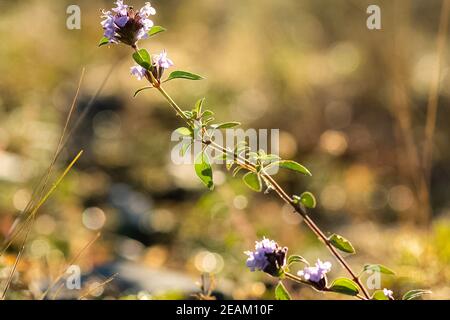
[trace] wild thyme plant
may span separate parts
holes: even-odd
[[[102,11],[104,35],[98,46],[113,44],[125,44],[133,50],[132,57],[136,64],[129,70],[137,79],[146,81],[148,85],[137,90],[134,95],[148,89],[156,89],[166,100],[186,125],[175,130],[185,139],[181,152],[183,156],[194,143],[202,143],[202,149],[195,157],[195,172],[201,180],[211,191],[214,187],[212,166],[206,150],[213,149],[225,163],[228,170],[233,169],[233,176],[243,169],[246,173],[242,176],[244,183],[254,191],[272,190],[297,213],[302,217],[306,225],[323,243],[346,271],[349,277],[336,279],[329,281],[326,274],[333,268],[331,263],[318,260],[312,267],[301,255],[287,255],[288,248],[279,246],[276,242],[265,238],[256,242],[254,251],[244,252],[248,256],[247,265],[251,271],[262,271],[280,280],[275,289],[275,298],[280,299],[290,299],[290,295],[283,284],[283,279],[306,285],[321,292],[332,292],[356,297],[362,300],[394,300],[393,292],[389,289],[377,290],[371,294],[362,282],[361,275],[368,271],[394,275],[392,270],[380,264],[366,264],[359,273],[355,272],[346,261],[341,252],[354,254],[355,250],[352,244],[342,236],[335,234],[327,236],[308,215],[307,208],[315,208],[316,202],[313,193],[305,192],[300,195],[290,195],[280,186],[269,172],[272,167],[285,168],[308,176],[312,175],[308,169],[295,161],[280,159],[277,155],[267,154],[262,150],[256,151],[250,149],[245,141],[240,141],[234,149],[229,149],[215,142],[212,138],[215,130],[232,128],[241,124],[237,122],[214,123],[214,113],[210,110],[204,110],[204,99],[199,99],[192,110],[183,110],[164,89],[163,84],[174,79],[200,80],[204,78],[196,74],[184,71],[173,71],[165,78],[166,70],[174,66],[166,51],[152,55],[147,50],[138,48],[138,43],[166,30],[160,26],[155,26],[150,17],[157,13],[148,1],[139,11],[119,0],[110,11]],[[402,298],[408,300],[417,298],[430,291],[424,290],[410,290]],[[289,269],[295,264],[302,264],[306,266],[295,275]]]

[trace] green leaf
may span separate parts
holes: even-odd
[[[359,290],[357,284],[353,281],[347,278],[339,278],[335,280],[334,280],[332,284],[331,283],[330,291],[343,294],[354,296],[358,294]]]
[[[214,129],[223,129],[232,128],[241,125],[241,123],[237,122],[225,122],[227,123],[214,124],[210,126]]]
[[[375,272],[379,272],[385,274],[391,275],[395,275],[395,272],[387,267],[383,265],[379,264],[366,264],[363,270],[364,272],[370,270]]]
[[[137,90],[136,91],[133,96],[134,97],[136,97],[140,92],[148,89],[152,89],[154,87],[152,86],[148,86],[141,88]]]
[[[209,117],[213,115],[215,115],[213,114],[215,113],[210,110],[206,110],[202,113],[202,117],[207,118],[205,117]]]
[[[153,26],[148,32],[148,36],[151,37],[159,33],[166,31],[166,29],[164,27],[160,26]]]
[[[302,165],[294,161],[290,160],[281,160],[283,161],[278,161],[271,164],[273,165],[277,165],[281,168],[283,168],[295,171],[303,174],[308,176],[312,176],[312,175],[308,169]]]
[[[272,154],[264,154],[259,156],[259,160],[266,162],[271,162],[279,160],[280,158],[279,156]]]
[[[184,71],[173,71],[169,76],[164,82],[166,82],[175,79],[180,79],[195,80],[199,80],[204,79],[202,76],[188,72]]]
[[[280,281],[276,287],[275,290],[275,296],[276,300],[291,300],[291,297],[289,293],[281,281]]]
[[[206,98],[201,98],[203,99],[199,99],[196,103],[193,110],[194,111],[198,114],[196,115],[200,115],[202,111],[202,107],[204,103],[205,99]]]
[[[212,169],[207,156],[204,152],[202,152],[197,155],[195,162],[195,171],[197,175],[200,179],[205,185],[208,189],[213,190],[214,186]]]
[[[190,129],[186,127],[182,127],[178,128],[174,131],[183,136],[191,136],[192,134],[192,133],[191,129]]]
[[[192,119],[193,115],[193,112],[191,111],[183,111],[183,113],[188,119]]]
[[[150,69],[151,65],[151,59],[150,55],[146,49],[141,49],[131,55],[137,64],[148,70]]]
[[[251,189],[257,192],[263,191],[262,190],[262,184],[261,179],[259,175],[253,172],[249,172],[243,176],[243,180],[246,185]]]
[[[316,200],[314,196],[311,192],[305,192],[298,196],[295,195],[293,196],[295,204],[296,203],[302,203],[305,207],[310,208],[315,208],[316,206]]]
[[[355,253],[355,250],[351,243],[348,240],[341,236],[336,234],[334,234],[329,237],[329,239],[330,243],[336,248],[344,252],[349,253]]]
[[[429,290],[419,289],[409,290],[403,297],[402,300],[413,300],[418,298],[426,294],[430,294],[433,292]]]
[[[292,255],[288,257],[287,264],[289,266],[295,263],[303,263],[307,265],[309,265],[308,261],[306,259],[299,255]]]
[[[184,157],[187,151],[188,151],[192,144],[192,142],[189,142],[182,144],[180,151],[181,158],[182,157]]]
[[[99,42],[98,46],[101,47],[101,46],[109,44],[109,39],[105,37],[102,37]]]
[[[372,300],[389,300],[389,299],[384,293],[382,290],[378,290],[374,292],[372,296]]]

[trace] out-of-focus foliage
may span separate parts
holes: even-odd
[[[440,1],[381,1],[383,30],[370,32],[366,27],[366,8],[372,1],[279,0],[243,1],[194,1],[156,0],[151,3],[157,10],[155,22],[169,30],[141,44],[151,53],[166,49],[178,68],[204,75],[208,80],[197,82],[173,81],[165,87],[185,109],[191,108],[200,97],[207,96],[206,104],[220,121],[240,121],[244,128],[280,128],[280,156],[304,163],[314,175],[310,178],[281,171],[278,177],[291,194],[301,194],[306,188],[317,195],[317,207],[311,214],[326,231],[346,235],[358,253],[348,259],[355,268],[366,263],[382,263],[395,270],[398,276],[383,276],[383,285],[398,293],[414,288],[432,289],[429,299],[450,297],[450,196],[449,108],[450,88],[449,47],[443,62],[429,201],[422,201],[416,183],[421,171],[412,160],[406,138],[413,138],[415,151],[421,156],[429,86],[434,68]],[[195,283],[203,272],[216,274],[217,291],[231,298],[272,298],[277,282],[246,270],[244,250],[251,248],[255,240],[265,235],[312,261],[318,256],[329,260],[328,253],[296,216],[273,195],[254,194],[222,168],[215,168],[215,190],[209,193],[197,179],[193,166],[172,164],[170,133],[181,124],[163,100],[150,89],[133,98],[133,93],[142,85],[129,75],[131,51],[125,47],[96,47],[102,35],[98,10],[112,6],[110,2],[79,0],[82,16],[81,30],[66,29],[66,7],[74,1],[25,0],[16,2],[0,1],[0,220],[1,240],[31,195],[32,188],[50,162],[72,100],[82,65],[87,68],[76,116],[82,112],[110,70],[112,75],[65,151],[58,169],[82,148],[86,153],[51,199],[39,212],[8,298],[34,298],[68,261],[99,231],[104,235],[77,261],[86,276],[83,294],[118,270],[119,274],[105,289],[94,290],[91,296],[123,298],[179,298],[195,289]],[[18,249],[19,243],[0,259],[0,278],[3,286]],[[288,286],[295,299],[327,298],[307,288]],[[335,266],[331,279],[344,274]],[[73,292],[60,291],[61,296],[73,296]]]

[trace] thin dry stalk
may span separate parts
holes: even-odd
[[[40,298],[40,300],[43,300],[55,285],[63,278],[68,267],[69,267],[75,263],[85,251],[89,248],[98,240],[101,235],[100,231],[99,233],[95,234],[97,235],[87,243],[70,261],[63,270],[58,277],[55,278],[55,279],[50,285]]]
[[[425,134],[425,138],[423,154],[423,164],[425,177],[429,185],[432,164],[433,142],[436,124],[439,96],[440,80],[442,72],[442,64],[444,59],[447,40],[448,23],[450,8],[450,0],[444,0],[442,4],[438,35],[437,36],[437,42],[436,63],[430,86],[428,101]]]
[[[82,300],[89,296],[93,292],[111,282],[115,279],[118,274],[119,273],[115,273],[103,282],[94,287],[95,288],[90,289],[84,294],[79,297],[78,300]]]

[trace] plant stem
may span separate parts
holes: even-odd
[[[359,278],[341,254],[332,245],[326,236],[309,216],[306,211],[305,208],[295,203],[294,201],[273,178],[273,177],[264,172],[261,172],[261,176],[267,180],[281,198],[293,208],[296,212],[302,216],[306,224],[320,240],[321,239],[329,250],[339,262],[348,272],[361,289],[365,297],[368,299],[370,298],[369,294],[361,282]],[[255,167],[246,159],[223,147],[212,141],[203,141],[201,142],[223,153],[231,155],[238,161],[238,164],[251,171],[256,171]],[[182,110],[161,86],[157,88],[166,99],[174,110],[190,125],[189,119],[187,119]]]
[[[301,283],[309,286],[316,290],[323,292],[334,292],[327,288],[326,287],[320,290],[317,288],[311,283],[302,279],[299,277],[292,274],[288,272],[286,272],[283,274],[287,277],[286,278],[298,283]],[[367,300],[369,299],[365,297],[358,294],[354,296],[361,300]]]
[[[294,201],[272,177],[263,171],[260,174],[274,189],[281,199],[291,206],[294,210],[296,212],[302,216],[306,224],[318,238],[322,240],[326,246],[339,262],[347,271],[358,285],[367,299],[370,299],[368,292],[362,284],[359,278],[351,268],[340,253],[332,245],[326,236],[308,215],[304,207],[295,203]],[[183,111],[164,89],[162,88],[160,83],[153,76],[151,72],[148,72],[150,76],[149,82],[157,89],[168,102],[169,104],[175,111],[188,125],[192,125],[192,121],[188,118],[186,116]],[[232,155],[239,165],[251,171],[256,172],[256,167],[246,159],[210,140],[206,141],[202,139],[202,143],[207,146],[210,146],[216,150],[228,155]],[[138,51],[138,46],[133,46],[134,51]]]
[[[167,93],[161,86],[157,86],[156,89],[161,93],[171,106],[182,119],[189,124],[191,124],[191,120],[187,118],[183,111]]]
[[[284,274],[286,277],[287,278],[293,281],[304,284],[310,286],[312,286],[313,285],[309,282],[304,280],[299,277],[292,274],[288,272],[285,272]]]

